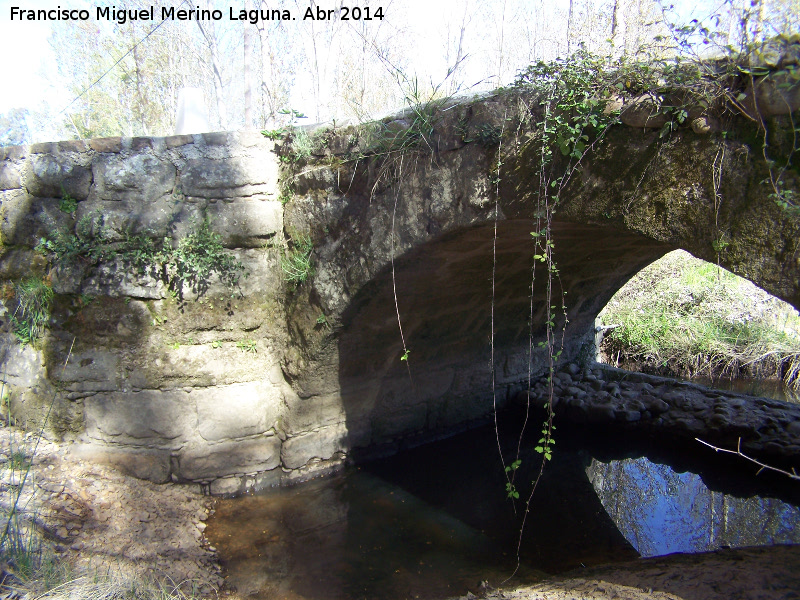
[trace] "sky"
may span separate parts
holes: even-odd
[[[48,102],[57,110],[67,107],[73,99],[66,93],[64,82],[59,82],[54,55],[48,42],[51,26],[50,22],[10,21],[11,7],[44,9],[94,7],[94,2],[84,0],[0,0],[0,54],[4,59],[0,64],[0,81],[4,82],[0,96],[0,113],[4,113],[13,108],[27,108],[33,110]],[[438,26],[444,10],[452,14],[462,12],[465,1],[459,0],[417,0],[410,0],[410,13],[419,17],[412,21],[418,33],[417,40],[435,39],[433,32]],[[422,43],[409,48],[412,69],[423,73],[432,64],[432,58],[440,54],[437,48],[427,47]],[[688,17],[708,14],[713,0],[679,0],[674,3],[682,14]],[[569,0],[544,0],[553,3],[554,7],[564,4]],[[230,5],[237,6],[240,1],[232,0]],[[123,0],[118,6],[124,6]],[[156,1],[155,6],[161,5]]]

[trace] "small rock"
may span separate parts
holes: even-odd
[[[633,422],[641,420],[641,413],[636,410],[615,410],[615,416],[617,420],[625,422]]]
[[[564,385],[571,385],[573,382],[573,380],[569,373],[564,372],[560,372],[555,375],[555,379],[559,381]]]
[[[586,396],[586,392],[578,387],[574,386],[570,386],[566,388],[566,392],[577,398],[581,398]]]
[[[578,364],[574,363],[570,363],[567,367],[567,371],[573,376],[577,375],[580,371],[580,368]]]
[[[669,411],[669,405],[661,399],[651,396],[642,396],[640,399],[645,409],[655,415]]]

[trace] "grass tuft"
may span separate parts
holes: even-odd
[[[50,319],[53,296],[53,291],[48,281],[39,276],[31,276],[20,281],[15,287],[15,294],[16,306],[10,318],[15,335],[22,344],[34,343],[42,334]]]
[[[311,255],[313,251],[313,244],[308,234],[296,234],[292,239],[292,249],[286,252],[281,258],[281,267],[283,274],[284,280],[288,283],[295,286],[307,280],[313,273],[313,268]]]

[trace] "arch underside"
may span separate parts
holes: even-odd
[[[351,448],[379,444],[404,434],[447,431],[492,414],[494,402],[500,403],[527,384],[529,375],[539,377],[546,371],[546,354],[538,345],[545,339],[547,266],[533,260],[534,246],[531,220],[510,220],[494,223],[454,231],[417,248],[395,261],[394,275],[388,267],[362,289],[343,316],[343,326],[338,342],[340,390]],[[595,318],[614,293],[638,271],[674,248],[630,232],[596,225],[554,222],[551,227],[559,276],[553,280],[553,303],[557,326],[563,325],[561,290],[567,315],[562,361],[570,361],[591,350]],[[398,309],[409,360],[403,361],[404,348],[398,324]],[[491,371],[492,343],[494,347],[495,383],[493,388]]]

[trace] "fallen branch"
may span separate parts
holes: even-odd
[[[765,469],[777,472],[783,474],[792,479],[800,480],[800,476],[793,467],[791,471],[784,470],[763,463],[751,457],[744,454],[741,450],[741,436],[738,440],[737,447],[735,451],[714,446],[698,438],[694,438],[699,442],[711,448],[715,451],[738,455],[760,467],[756,474],[757,476]]]

